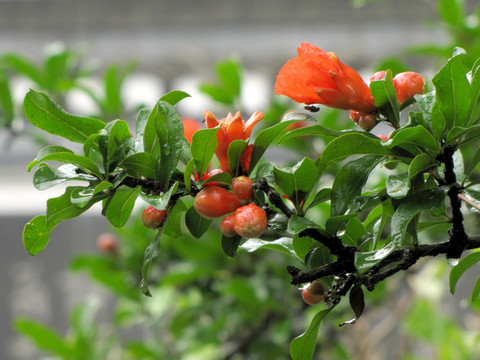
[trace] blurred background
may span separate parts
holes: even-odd
[[[116,293],[104,285],[109,279],[102,278],[99,285],[89,279],[94,267],[83,265],[84,272],[70,272],[71,258],[83,253],[98,253],[97,239],[100,234],[113,231],[98,209],[93,208],[80,218],[63,223],[54,230],[50,245],[36,257],[29,256],[23,247],[21,236],[24,224],[38,214],[44,213],[46,200],[62,193],[62,187],[39,191],[32,186],[32,175],[25,168],[48,139],[33,133],[21,114],[22,99],[29,87],[53,93],[69,112],[84,115],[107,115],[109,120],[119,117],[133,123],[138,109],[142,106],[152,107],[161,95],[171,90],[183,90],[193,96],[180,103],[178,108],[182,116],[201,119],[203,110],[210,109],[220,117],[234,109],[218,102],[199,88],[202,83],[216,81],[215,64],[225,59],[234,59],[243,65],[241,109],[247,119],[254,110],[264,111],[274,102],[273,87],[278,69],[289,59],[296,56],[296,49],[302,41],[310,42],[327,51],[336,52],[341,60],[367,76],[387,58],[400,58],[403,65],[428,77],[442,64],[457,34],[451,31],[455,26],[442,16],[440,2],[432,0],[393,0],[359,1],[317,0],[289,1],[285,0],[203,1],[182,0],[170,1],[87,0],[83,1],[57,0],[0,0],[0,57],[5,56],[5,72],[15,108],[13,116],[2,124],[0,131],[0,280],[0,359],[38,359],[45,355],[45,348],[35,346],[11,327],[14,320],[21,315],[45,323],[64,337],[72,333],[71,311],[73,307],[85,303],[101,303],[95,321],[108,322]],[[79,86],[73,86],[65,81],[49,85],[28,66],[34,64],[39,71],[56,53],[69,58],[66,70],[76,72]],[[133,345],[128,352],[96,356],[100,359],[153,358],[163,353],[146,347],[137,353]],[[156,358],[206,359],[229,358],[198,346],[196,352],[185,346],[192,354],[179,356],[183,350]],[[250,350],[250,354],[240,352],[232,359],[283,359],[266,350]],[[395,308],[398,313],[375,313],[371,321],[356,325],[358,331],[368,332],[367,324],[377,324],[383,316],[403,317],[407,310]],[[463,313],[460,304],[468,290],[449,297],[451,313],[459,318]],[[395,359],[435,358],[435,350],[421,347],[418,353],[411,355],[400,354]],[[111,83],[117,81],[119,104],[110,106],[107,73]],[[291,334],[281,327],[296,327],[287,321],[275,327],[280,343]],[[385,323],[366,348],[378,346],[381,331],[393,332],[392,323]],[[353,357],[347,348],[343,353],[337,348],[331,358],[360,358],[366,349]],[[464,1],[465,19],[476,10],[477,1]],[[159,288],[160,299],[169,299],[162,291],[179,291],[179,285],[171,281],[172,289]],[[433,293],[445,291],[446,282],[443,277],[440,285],[432,280]],[[411,296],[399,290],[398,296],[404,302]],[[434,267],[429,269],[431,278],[442,272]],[[288,286],[288,279],[284,276],[281,284],[275,291]],[[299,312],[305,310],[293,301],[290,305]],[[127,337],[136,332],[131,328],[119,338]],[[126,230],[121,236],[134,236]],[[301,321],[296,334],[302,333]],[[296,293],[290,297],[300,302]],[[151,350],[150,356],[139,357]],[[146,304],[144,310],[156,306]],[[219,346],[204,340],[214,348]],[[225,293],[238,291],[223,289]],[[175,254],[183,252],[173,248]]]

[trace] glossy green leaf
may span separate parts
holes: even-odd
[[[1,60],[7,67],[12,68],[17,72],[24,75],[42,87],[45,87],[45,78],[44,74],[34,63],[23,57],[17,54],[13,53],[7,53],[1,57]]]
[[[201,176],[205,173],[209,166],[214,154],[218,144],[217,138],[217,134],[220,129],[219,126],[215,128],[207,129],[202,129],[197,131],[193,134],[191,147],[190,148],[191,154],[195,164],[199,176]]]
[[[384,79],[373,81],[370,84],[370,89],[375,101],[375,106],[379,109],[380,113],[386,117],[390,121],[394,124],[398,125],[400,120],[399,115],[399,108],[396,91],[392,81],[392,74],[390,70],[387,70]]]
[[[124,170],[128,175],[136,178],[140,178],[144,177],[148,179],[156,179],[156,159],[149,153],[144,152],[140,152],[131,155],[125,158],[118,166]]]
[[[391,232],[392,240],[396,247],[400,247],[405,245],[405,240],[408,225],[414,218],[418,214],[422,211],[434,210],[442,206],[444,202],[446,194],[446,188],[439,188],[437,189],[427,190],[413,195],[402,200],[392,217],[391,222]]]
[[[315,125],[303,127],[289,131],[279,138],[278,143],[282,143],[291,139],[300,137],[309,136],[321,136],[336,137],[340,136],[344,134],[343,132],[333,130],[317,124]]]
[[[191,96],[189,94],[183,91],[175,90],[173,90],[164,95],[160,98],[160,101],[163,101],[168,103],[173,106],[174,106],[179,102],[184,99]]]
[[[76,116],[67,113],[62,109],[45,94],[31,90],[25,95],[24,106],[24,111],[27,118],[33,125],[49,133],[63,137],[73,142],[84,143],[90,135],[98,133],[105,125],[101,120]]]
[[[159,161],[157,167],[157,173],[159,182],[167,189],[172,175],[176,169],[182,152],[182,144],[184,140],[184,136],[183,123],[180,116],[173,106],[166,102],[158,101],[148,121],[150,122],[153,114],[155,130],[157,136],[156,140],[159,143],[160,151]],[[145,134],[147,134],[147,128]]]
[[[311,220],[305,217],[296,215],[294,214],[289,218],[288,223],[288,232],[292,234],[298,234],[303,231],[307,229],[313,229],[322,230],[322,227]]]
[[[450,272],[449,281],[449,288],[451,293],[454,295],[457,283],[460,278],[467,270],[480,261],[480,252],[474,252],[461,259],[457,265],[453,267]]]
[[[454,126],[462,126],[466,125],[469,119],[473,104],[472,98],[473,96],[471,86],[467,78],[468,69],[464,62],[466,57],[465,52],[461,49],[457,48],[454,54],[449,60],[446,65],[442,68],[432,80],[436,90],[437,103],[446,120],[448,130]]]
[[[372,251],[366,252],[356,252],[355,255],[354,263],[358,273],[360,274],[364,274],[393,252],[397,248],[393,242],[389,242],[389,243],[379,250]]]
[[[39,349],[66,359],[71,357],[71,349],[68,342],[63,339],[61,335],[51,328],[39,322],[22,317],[15,319],[14,326],[16,331],[32,340],[35,345]]]
[[[235,59],[229,59],[224,61],[219,62],[216,66],[216,71],[219,78],[223,87],[232,99],[237,99],[240,97],[241,85],[242,68],[240,63]]]
[[[177,193],[179,187],[179,183],[175,182],[168,190],[168,191],[160,195],[151,195],[143,193],[140,194],[141,198],[149,204],[159,210],[166,210],[170,202],[172,196]]]
[[[35,255],[41,252],[45,247],[49,241],[50,232],[47,226],[47,220],[45,215],[41,215],[34,218],[27,223],[24,228],[23,233],[23,243],[25,248],[30,255]]]
[[[205,218],[198,214],[193,206],[186,212],[185,219],[185,223],[188,229],[192,235],[198,239],[207,232],[213,222],[213,220]]]
[[[285,168],[281,169],[277,167],[274,167],[275,182],[283,191],[286,196],[294,203],[296,207],[299,207],[309,193],[317,183],[319,175],[318,170],[314,162],[309,158],[304,158],[292,167],[290,168]]]
[[[44,190],[65,182],[67,181],[74,180],[92,182],[97,181],[96,177],[81,173],[77,173],[77,167],[73,165],[69,164],[64,165],[59,167],[58,169],[52,168],[46,164],[42,164],[35,173],[33,177],[33,184],[36,189],[40,190]]]
[[[384,145],[390,148],[397,146],[402,145],[406,143],[410,146],[415,145],[438,151],[439,147],[440,147],[431,133],[422,126],[417,126],[413,127],[409,127],[405,128],[395,131],[391,139],[384,143]]]
[[[93,161],[88,158],[84,156],[78,155],[71,152],[57,152],[45,156],[38,162],[53,161],[57,161],[66,163],[74,165],[85,172],[85,173],[94,175],[100,178],[104,178],[98,167]]]
[[[223,236],[222,237],[221,243],[222,245],[222,249],[225,254],[226,255],[233,258],[236,254],[237,250],[242,239],[240,236],[229,237]]]
[[[144,108],[139,111],[136,118],[135,135],[135,139],[134,146],[135,152],[141,152],[145,151],[144,139],[145,135],[145,128],[150,114],[150,110]]]
[[[347,222],[344,234],[340,237],[344,244],[348,244],[354,246],[358,246],[361,238],[367,234],[367,232],[361,221],[357,217],[353,217]]]
[[[60,196],[55,198],[51,198],[47,200],[47,209],[46,214],[47,224],[49,231],[52,231],[60,222],[76,217],[80,215],[90,208],[95,202],[95,201],[85,205],[81,208],[74,205],[71,201],[72,193],[78,189],[86,189],[82,187],[67,187],[64,193]]]
[[[141,187],[139,186],[132,188],[123,185],[116,189],[114,195],[108,199],[107,203],[104,205],[103,214],[110,222],[113,225],[117,227],[122,227],[126,222],[128,220],[133,209],[136,201],[141,192]]]
[[[107,181],[103,181],[94,187],[90,187],[86,188],[78,187],[72,191],[70,200],[72,204],[79,208],[83,208],[87,206],[91,205],[91,201],[93,200],[97,202],[101,199],[105,198],[108,194],[100,194],[105,191],[112,188],[113,184]]]
[[[250,164],[249,173],[251,173],[271,143],[275,141],[283,132],[286,127],[291,124],[297,122],[297,120],[288,120],[287,115],[281,122],[271,127],[264,129],[258,133],[255,139],[254,144],[252,151]]]
[[[311,238],[307,236],[303,236],[301,237],[297,235],[293,238],[292,245],[294,250],[298,257],[301,261],[304,261],[306,256],[312,247],[316,242],[316,241]]]
[[[383,157],[374,155],[369,155],[351,161],[345,164],[340,170],[336,176],[332,186],[331,197],[331,216],[343,215],[349,211],[357,211],[353,209],[356,198],[361,195],[363,187],[366,183],[371,172],[377,165]]]
[[[327,219],[325,224],[325,228],[328,234],[335,236],[337,236],[337,233],[341,230],[343,230],[344,226],[352,217],[355,217],[359,214],[355,213],[350,213],[345,215],[331,216]]]
[[[108,123],[106,127],[99,132],[99,148],[103,158],[104,171],[108,174],[114,171],[119,162],[123,160],[127,154],[134,146],[128,125],[125,121],[119,120],[115,120],[109,123]]]
[[[406,197],[410,188],[410,179],[407,172],[400,174],[395,174],[388,176],[386,183],[386,190],[388,195],[395,199],[400,199]]]
[[[425,153],[424,153],[417,155],[412,161],[409,166],[408,171],[408,177],[411,179],[416,176],[420,174],[422,174],[435,167],[437,164],[435,160],[432,157]]]
[[[242,171],[241,163],[240,159],[244,151],[248,144],[248,142],[244,140],[235,140],[229,144],[227,153],[228,155],[229,167],[231,172],[234,177],[241,175]]]
[[[316,193],[314,197],[310,196],[308,200],[307,199],[306,204],[305,208],[308,209],[326,201],[329,201],[331,198],[331,189],[329,188],[324,188],[322,189]]]
[[[297,337],[291,342],[290,347],[290,354],[293,360],[311,360],[315,349],[319,329],[322,321],[333,308],[334,307],[330,307],[317,313],[313,318],[306,332]]]
[[[27,171],[31,171],[32,168],[36,165],[42,161],[42,159],[48,155],[56,153],[72,153],[73,155],[73,151],[62,146],[50,145],[45,147],[38,151],[36,158],[31,162],[29,164],[27,167]]]
[[[378,138],[371,135],[360,133],[347,133],[335,139],[328,143],[317,162],[319,168],[323,171],[331,162],[343,159],[349,156],[361,154],[384,155],[391,155],[393,154],[390,149],[382,145],[382,141]]]
[[[253,239],[249,239],[243,243],[243,244],[239,247],[248,252],[254,252],[261,249],[267,249],[279,251],[279,252],[293,256],[297,259],[297,255],[293,248],[292,242],[292,238],[284,237],[271,241],[267,240],[263,240],[254,238]]]
[[[170,237],[175,238],[180,238],[183,236],[182,231],[182,219],[188,208],[182,200],[177,200],[174,205],[169,211],[166,221],[163,226],[163,230],[164,234]]]
[[[140,288],[143,294],[147,296],[151,296],[149,289],[148,277],[148,273],[149,267],[153,260],[160,254],[161,248],[161,243],[160,241],[162,236],[163,230],[166,226],[163,226],[154,239],[148,246],[144,252],[144,256],[142,268],[142,278],[140,284]]]
[[[213,100],[226,105],[230,105],[233,106],[234,104],[234,99],[227,93],[223,87],[216,84],[210,83],[204,83],[199,86],[199,90],[204,93],[211,97]]]
[[[203,187],[206,184],[213,183],[230,186],[232,183],[232,175],[229,174],[231,173],[225,172],[222,172],[215,174],[200,182],[200,183],[199,187]]]

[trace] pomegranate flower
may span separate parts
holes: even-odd
[[[197,131],[201,129],[201,127],[200,122],[193,118],[182,118],[183,125],[184,129],[184,135],[188,142],[191,143],[192,141],[193,134]]]
[[[280,70],[276,80],[275,92],[280,95],[285,95],[297,102],[308,104],[322,104],[330,107],[347,110],[353,110],[365,113],[376,111],[373,98],[368,86],[357,72],[340,61],[335,53],[328,53],[309,43],[303,42],[298,49],[299,56],[288,61]]]
[[[263,119],[264,114],[259,112],[255,112],[246,123],[242,119],[240,112],[238,112],[233,116],[231,112],[223,120],[219,120],[209,111],[207,109],[204,113],[204,117],[206,122],[207,128],[213,128],[220,125],[220,129],[217,134],[217,138],[218,144],[215,152],[220,164],[220,166],[223,171],[230,172],[228,161],[228,146],[235,140],[245,140],[249,138],[254,127],[259,121]],[[240,160],[242,165],[243,171],[248,172],[251,153],[251,144],[243,152]]]

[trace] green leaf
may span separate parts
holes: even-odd
[[[331,197],[331,216],[343,215],[349,211],[356,211],[353,207],[356,198],[361,195],[362,190],[368,179],[371,172],[383,158],[382,156],[370,155],[353,160],[347,163],[341,168],[336,177],[332,186]]]
[[[151,111],[148,109],[142,109],[138,112],[136,120],[135,143],[134,148],[136,153],[143,152],[145,149],[144,141],[145,133],[145,128]]]
[[[292,242],[292,238],[284,237],[272,241],[257,239],[249,239],[239,247],[248,252],[254,252],[260,249],[269,249],[278,251],[285,254],[290,255],[297,258],[297,254],[293,248]]]
[[[232,182],[232,176],[227,172],[221,172],[211,176],[204,180],[199,183],[199,187],[203,187],[206,184],[211,183],[215,183],[224,185],[231,186]]]
[[[95,195],[97,195],[108,189],[112,188],[113,184],[109,182],[105,181],[100,183],[96,187],[81,188],[77,188],[72,191],[70,200],[72,204],[79,208],[83,208],[86,206],[90,205],[91,201],[94,200]],[[105,194],[102,196],[97,196],[96,201],[107,196],[109,194]]]
[[[453,295],[455,292],[456,286],[459,279],[468,269],[480,261],[480,252],[474,252],[461,259],[457,265],[453,267],[450,273],[449,281],[449,285],[450,291]]]
[[[0,69],[0,125],[10,125],[14,119],[15,115],[15,109],[10,88],[9,78],[8,77],[3,69]]]
[[[360,133],[347,133],[329,142],[325,148],[321,156],[317,161],[317,164],[322,171],[332,162],[340,160],[353,155],[363,154],[384,155],[393,155],[392,151],[386,147],[382,145],[382,141],[378,138],[368,134]]]
[[[180,199],[181,200],[176,201],[173,207],[169,211],[166,221],[163,226],[163,230],[164,234],[170,237],[175,238],[180,238],[183,236],[182,231],[182,220],[183,216],[187,210],[187,207],[184,202]]]
[[[232,99],[238,99],[240,96],[241,88],[241,84],[242,68],[240,63],[235,59],[230,59],[220,62],[216,66],[216,71],[219,78],[223,87]]]
[[[159,101],[163,101],[168,103],[173,106],[174,106],[179,102],[184,99],[191,96],[189,94],[183,91],[175,90],[173,90],[162,96]]]
[[[285,116],[283,120],[279,123],[271,127],[264,129],[258,133],[255,139],[253,146],[250,163],[249,173],[251,173],[264,153],[273,141],[278,138],[282,134],[284,129],[289,125],[298,121],[299,120],[288,120],[288,116]]]
[[[198,173],[200,177],[205,173],[209,166],[218,144],[217,139],[217,134],[220,129],[219,127],[209,129],[203,129],[196,131],[193,135],[192,139],[192,143],[190,149],[193,160],[194,159],[196,168]]]
[[[17,72],[27,77],[33,81],[41,87],[45,87],[45,77],[43,72],[32,62],[21,56],[17,54],[11,53],[13,54],[6,54],[1,57],[1,60],[7,67],[12,68]]]
[[[131,188],[123,185],[116,189],[114,195],[108,199],[103,209],[103,213],[105,217],[109,220],[111,224],[117,227],[122,227],[126,222],[129,218],[134,206],[136,200],[140,194],[142,190],[140,186],[133,188]]]
[[[411,179],[416,176],[424,173],[437,165],[433,158],[432,157],[425,153],[424,153],[417,155],[412,161],[409,166],[408,171],[408,177]]]
[[[50,145],[45,147],[38,151],[36,158],[27,166],[27,171],[29,171],[30,172],[32,168],[40,162],[45,156],[56,153],[73,153],[73,151],[62,146],[61,146]]]
[[[303,127],[289,131],[279,138],[278,143],[282,143],[291,139],[300,137],[309,136],[320,136],[337,137],[345,134],[342,132],[329,129],[320,125],[309,126]]]
[[[35,173],[33,177],[33,184],[36,189],[40,190],[44,190],[67,181],[74,180],[92,182],[99,180],[96,177],[81,173],[77,173],[77,167],[73,165],[69,164],[64,165],[59,167],[58,169],[52,168],[46,164],[42,164]]]
[[[24,106],[24,111],[27,118],[33,125],[49,133],[63,137],[73,142],[84,143],[90,135],[98,133],[105,125],[101,120],[76,116],[67,113],[62,109],[45,94],[31,90],[25,95]]]
[[[108,123],[106,127],[100,131],[99,138],[99,148],[103,156],[104,171],[108,174],[114,171],[117,165],[125,158],[127,154],[134,146],[128,125],[125,121],[119,120],[115,120],[109,123]]]
[[[160,240],[165,226],[162,226],[156,237],[154,239],[149,245],[146,249],[144,253],[144,258],[142,268],[142,278],[140,284],[140,288],[143,294],[147,296],[152,296],[149,290],[148,277],[148,271],[149,267],[152,262],[160,253],[161,249],[161,245]]]
[[[471,300],[472,302],[476,301],[478,297],[480,294],[480,277],[476,282],[473,290],[472,291]]]
[[[288,223],[288,232],[292,234],[298,234],[303,231],[309,229],[315,229],[323,231],[322,227],[311,220],[305,217],[294,214],[289,218]]]
[[[215,84],[207,83],[205,83],[200,85],[199,90],[204,93],[208,95],[214,100],[220,103],[227,105],[234,105],[234,99],[227,93],[223,87]]]
[[[306,201],[306,205],[305,208],[308,209],[313,207],[323,202],[328,201],[331,199],[331,189],[329,188],[324,188],[317,192],[313,198],[310,196],[309,200]]]
[[[431,133],[422,126],[403,128],[394,132],[393,136],[389,140],[384,143],[384,145],[390,148],[401,145],[406,144],[407,142],[408,146],[415,145],[438,151],[439,147],[435,139]]]
[[[78,189],[86,189],[82,187],[67,187],[63,195],[55,198],[51,198],[47,200],[47,209],[46,216],[47,224],[49,231],[52,231],[60,222],[76,217],[80,215],[87,210],[97,201],[101,200],[102,197],[93,200],[88,204],[81,208],[74,205],[71,201],[72,193]]]
[[[396,91],[392,81],[392,74],[390,70],[387,70],[384,79],[373,81],[370,84],[370,89],[375,101],[375,106],[379,109],[380,113],[386,117],[387,119],[395,125],[398,125],[400,120],[399,115],[399,108]]]
[[[316,314],[313,318],[306,332],[297,337],[291,342],[290,349],[290,353],[293,360],[311,360],[315,349],[319,328],[322,321],[326,316],[333,308],[333,306],[329,308],[321,311]]]
[[[186,225],[191,234],[198,239],[199,238],[208,231],[210,227],[213,222],[213,220],[205,218],[198,214],[193,206],[186,212],[185,221]]]
[[[37,348],[41,350],[65,359],[70,358],[72,354],[71,349],[67,341],[62,338],[63,337],[51,328],[39,322],[22,317],[15,319],[14,326],[16,331],[31,339]]]
[[[281,169],[277,167],[274,167],[275,182],[283,191],[288,198],[294,203],[296,207],[299,207],[309,193],[317,183],[319,176],[315,163],[309,158],[305,158],[292,167]]]
[[[411,183],[409,178],[408,173],[403,173],[401,174],[395,174],[388,176],[386,183],[386,190],[388,195],[395,199],[400,199],[406,197],[410,188]]]
[[[366,252],[356,252],[355,255],[354,263],[358,273],[363,274],[370,270],[370,269],[381,261],[393,252],[396,248],[395,243],[391,242],[379,250]]]
[[[222,236],[222,249],[227,256],[231,257],[235,257],[238,248],[242,238],[239,236],[232,237],[228,237]]]
[[[50,232],[47,226],[47,220],[45,215],[41,215],[34,218],[27,223],[24,228],[23,235],[23,243],[25,248],[30,255],[35,255],[41,252],[45,247],[49,241]]]
[[[244,140],[235,140],[230,143],[227,151],[229,163],[229,167],[231,172],[234,177],[241,175],[242,169],[240,159],[244,151],[248,144],[248,142]]]
[[[161,195],[150,195],[143,193],[141,193],[141,198],[149,204],[159,210],[166,210],[170,202],[172,195],[176,194],[178,190],[179,186],[179,182],[175,182],[169,189],[168,191]]]
[[[87,157],[79,155],[69,152],[56,152],[58,153],[53,153],[45,156],[37,162],[53,161],[57,161],[66,163],[71,164],[76,166],[88,174],[93,174],[99,178],[103,178],[102,174],[95,163]]]
[[[462,49],[456,48],[454,54],[432,80],[436,90],[436,95],[437,103],[447,122],[448,130],[454,126],[465,126],[469,120],[473,104],[472,98],[473,96],[471,86],[467,78],[468,69],[464,62],[466,58],[466,54]]]
[[[463,6],[463,1],[453,0],[439,0],[438,3],[438,10],[441,17],[446,23],[455,27],[460,27],[460,28],[464,26],[464,22],[465,16]]]
[[[126,171],[127,175],[137,178],[144,177],[148,179],[156,179],[156,159],[149,153],[144,152],[140,152],[131,155],[125,158],[118,166]]]
[[[418,214],[422,211],[429,210],[435,210],[443,205],[446,194],[446,189],[442,187],[437,189],[428,190],[414,194],[411,196],[402,200],[392,217],[391,222],[391,232],[392,240],[396,247],[400,247],[405,245],[405,239],[408,225],[414,218]]]
[[[182,143],[184,139],[183,123],[180,116],[173,106],[168,103],[161,101],[159,101],[152,112],[155,126],[155,130],[160,149],[159,161],[157,167],[157,173],[159,182],[167,189],[172,175],[178,164],[182,149]],[[151,122],[152,115],[147,122]]]
[[[298,257],[301,261],[304,261],[306,256],[312,247],[316,242],[311,238],[307,236],[303,236],[301,237],[297,235],[293,238],[292,245],[294,250]]]

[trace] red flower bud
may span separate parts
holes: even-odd
[[[145,227],[152,229],[156,229],[161,226],[167,214],[167,210],[159,210],[154,207],[150,205],[143,211],[142,216],[142,221]]]
[[[393,83],[395,87],[397,93],[397,97],[399,105],[411,98],[415,95],[424,93],[425,81],[422,75],[415,72],[404,72],[396,75],[393,79]]]
[[[313,305],[315,305],[319,303],[325,299],[325,290],[323,286],[320,282],[316,281],[314,281],[311,283],[306,287],[302,289],[302,297],[304,301],[308,304]]]
[[[202,189],[196,196],[194,202],[194,206],[197,212],[202,216],[208,219],[212,219],[220,217],[234,211],[241,206],[241,201],[236,195],[218,186],[209,186]]]
[[[97,239],[97,246],[99,250],[106,253],[113,254],[117,252],[119,248],[119,246],[118,241],[116,236],[110,233],[104,233],[100,235],[99,235]]]
[[[236,209],[234,217],[234,228],[236,233],[241,236],[245,238],[253,238],[258,237],[262,235],[266,229],[267,225],[267,219],[265,210],[252,203]]]
[[[251,200],[252,194],[252,187],[253,183],[251,179],[245,176],[240,176],[236,178],[235,178],[232,183],[232,190],[235,195],[242,200],[247,201]]]
[[[234,229],[234,214],[232,214],[227,216],[221,221],[220,226],[220,230],[222,234],[226,237],[233,237],[237,235],[237,234]]]

